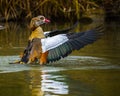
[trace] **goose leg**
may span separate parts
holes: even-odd
[[[46,64],[47,62],[48,51],[44,53],[43,52],[40,58],[40,65]]]

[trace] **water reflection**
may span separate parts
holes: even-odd
[[[42,80],[41,81],[41,89],[43,92],[47,92],[44,94],[47,96],[49,93],[49,95],[52,94],[68,94],[68,86],[65,81],[65,76],[59,75],[55,75],[43,73],[41,76]]]
[[[119,91],[120,79],[119,75],[120,71],[120,67],[118,63],[117,64],[117,65],[107,59],[103,58],[92,57],[82,56],[69,56],[69,57],[55,63],[46,66],[32,65],[17,65],[15,64],[11,65],[7,63],[10,61],[16,59],[16,56],[0,56],[0,92],[1,96],[94,96],[92,95],[99,96],[119,96]],[[6,90],[8,90],[7,92],[6,94]],[[112,92],[116,91],[116,93]]]
[[[69,88],[68,85],[65,80],[66,79],[65,76],[56,74],[53,72],[54,73],[50,72],[51,73],[42,71],[41,72],[37,71],[33,70],[35,71],[30,71],[29,73],[30,79],[31,77],[30,82],[30,86],[29,84],[32,94],[32,96],[49,96],[56,95],[54,96],[59,95],[64,95],[69,93],[68,88]],[[57,71],[59,71],[58,69]]]
[[[29,73],[28,71],[27,78],[28,82],[30,83],[29,86],[29,87],[31,91],[32,96],[43,96],[44,93],[41,89],[41,71],[30,71]]]
[[[7,27],[5,28],[7,29],[0,31],[0,46],[4,49],[5,48],[9,48],[20,47],[24,46],[25,41],[26,43],[27,38],[26,37],[31,33],[27,31],[29,31],[27,27],[26,25],[25,27],[25,24],[16,23],[10,22],[11,23],[7,23],[3,24]]]

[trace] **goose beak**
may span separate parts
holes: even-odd
[[[50,20],[46,18],[45,19],[45,23],[50,23]]]

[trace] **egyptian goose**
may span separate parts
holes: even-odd
[[[66,29],[68,30],[66,31],[63,30],[63,34],[62,31],[58,31],[58,34],[56,33],[57,31],[47,32],[44,34],[48,34],[46,35],[51,37],[43,38],[34,38],[27,49],[25,50],[22,58],[21,59],[19,63],[21,62],[28,63],[37,62],[42,65],[42,64],[46,64],[48,63],[57,61],[69,55],[72,51],[81,49],[82,48],[85,46],[94,42],[100,37],[103,30],[101,26],[97,26],[96,28],[83,32],[73,32],[69,33],[70,28]],[[37,26],[36,28],[42,24],[45,23],[45,16],[42,22],[41,20],[39,21],[38,19],[37,23],[35,23],[32,25]],[[41,16],[37,17],[40,18],[40,17]],[[49,19],[48,22],[50,22]],[[33,30],[35,30],[34,27]],[[35,24],[37,25],[34,25]]]

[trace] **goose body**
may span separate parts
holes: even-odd
[[[23,57],[27,59],[27,62],[25,63],[31,63],[35,61],[37,57],[37,62],[38,60],[40,64],[44,64],[57,61],[69,55],[72,51],[77,50],[79,50],[85,46],[89,44],[91,44],[95,42],[97,40],[98,40],[101,35],[102,30],[103,31],[101,26],[100,26],[98,27],[97,27],[93,29],[83,32],[77,32],[79,33],[72,32],[74,33],[59,34],[51,37],[40,39],[36,38],[33,40],[31,50],[27,53],[30,53],[26,56]]]
[[[44,34],[46,38],[33,38],[33,39],[25,50],[21,59],[19,62],[19,63],[23,62],[25,63],[29,63],[38,62],[40,64],[44,64],[57,61],[69,55],[72,51],[77,50],[79,50],[85,46],[89,44],[93,43],[97,40],[98,40],[101,35],[101,34],[103,30],[102,26],[98,26],[94,28],[84,32],[69,32],[70,30],[74,28],[75,27],[71,27],[67,29],[63,30],[58,30],[46,32]],[[34,30],[36,29],[34,28],[33,28]]]
[[[60,34],[55,36],[42,39],[41,38],[41,42],[42,46],[41,45],[42,49],[42,53],[43,53],[50,50],[55,48],[68,41],[69,40],[66,35],[67,34]]]

